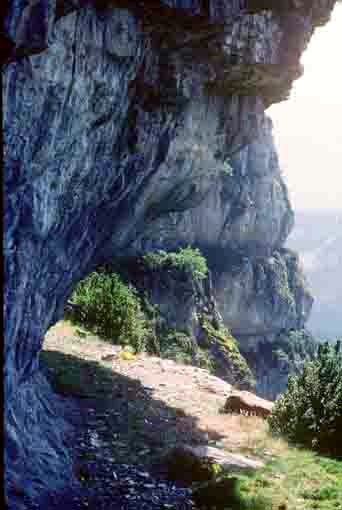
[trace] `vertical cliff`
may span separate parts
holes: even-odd
[[[6,16],[2,37],[7,49],[3,71],[5,194],[4,237],[5,271],[4,307],[5,327],[5,375],[6,481],[8,498],[13,509],[26,506],[25,498],[33,499],[72,481],[71,460],[64,442],[66,431],[59,405],[39,370],[38,357],[45,331],[63,315],[64,305],[78,281],[100,263],[135,250],[137,244],[153,239],[157,222],[179,221],[186,240],[226,249],[228,264],[217,272],[216,292],[229,322],[233,317],[226,304],[227,286],[232,273],[238,273],[232,307],[238,298],[248,309],[246,324],[260,325],[260,312],[273,323],[279,307],[286,312],[287,326],[307,311],[305,293],[292,273],[285,283],[284,268],[293,267],[292,255],[284,253],[281,248],[290,227],[291,215],[285,189],[278,172],[265,107],[288,96],[292,81],[302,73],[299,58],[317,24],[326,22],[335,0],[284,0],[278,3],[253,0],[168,1],[92,0],[11,0],[5,4]],[[274,302],[262,313],[251,289],[254,277],[262,297],[265,287],[276,285]],[[267,275],[279,269],[286,296]],[[242,317],[235,318],[234,329],[243,337]],[[231,177],[226,174],[228,162],[234,170]]]

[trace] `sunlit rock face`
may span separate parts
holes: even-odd
[[[235,264],[218,274],[216,281],[215,290],[224,319],[230,326],[234,334],[239,338],[243,337],[273,334],[294,329],[302,329],[308,317],[312,304],[312,297],[306,289],[305,282],[298,266],[298,259],[290,252],[284,250],[275,252],[269,257],[244,257],[237,259]]]
[[[263,116],[256,138],[228,159],[231,169],[221,169],[219,173],[215,173],[212,185],[199,205],[182,212],[174,212],[161,216],[145,228],[134,244],[136,251],[143,252],[160,248],[174,249],[181,245],[193,244],[200,247],[206,256],[213,275],[213,294],[224,322],[239,341],[244,353],[257,365],[254,361],[254,345],[259,337],[264,338],[268,348],[266,359],[261,359],[263,350],[258,353],[263,370],[255,370],[258,393],[268,398],[273,398],[285,389],[290,366],[275,366],[268,354],[277,335],[303,328],[312,306],[312,298],[309,292],[296,255],[284,249],[283,245],[293,225],[293,213],[288,198],[286,187],[283,181],[273,140],[271,120]],[[270,371],[269,376],[265,376],[268,366]]]
[[[334,0],[284,3],[284,7],[273,11],[267,2],[225,1],[147,2],[135,3],[76,0],[9,0],[4,31],[9,44],[3,75],[5,186],[4,252],[5,256],[5,362],[6,480],[9,505],[15,508],[30,507],[29,501],[66,485],[73,480],[71,459],[62,441],[66,427],[57,410],[56,400],[39,371],[38,356],[46,329],[62,316],[65,303],[77,281],[100,263],[134,249],[159,218],[198,207],[203,200],[207,211],[214,202],[213,217],[206,227],[202,211],[196,219],[188,213],[179,219],[186,237],[191,222],[199,221],[198,240],[210,224],[222,233],[222,244],[258,245],[266,257],[285,240],[291,220],[284,186],[268,155],[275,151],[256,146],[270,134],[263,112],[266,106],[287,96],[294,78],[300,75],[299,57],[311,35],[314,24],[325,21],[334,4]],[[254,157],[246,164],[250,151],[265,161],[265,168],[253,168]],[[232,160],[233,176],[220,176],[228,160]],[[234,182],[234,171],[240,182]]]
[[[205,176],[211,177],[212,183],[198,206],[193,206],[186,211],[174,212],[162,216],[145,226],[142,233],[135,242],[136,248],[145,251],[152,247],[168,244],[176,246],[180,243],[188,243],[220,249],[215,257],[222,266],[222,249],[233,249],[261,255],[269,255],[284,243],[293,225],[293,213],[288,199],[287,190],[282,178],[272,135],[272,122],[261,112],[254,122],[258,121],[256,137],[240,150],[234,151],[224,159],[224,164],[217,168],[212,165],[206,167]],[[243,132],[253,105],[249,104],[249,111],[241,112],[237,115],[245,119],[245,123],[238,127],[237,133]],[[212,145],[202,147],[203,152],[207,154]],[[233,141],[229,141],[229,147],[233,146]]]

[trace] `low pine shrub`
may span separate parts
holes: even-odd
[[[271,430],[284,435],[293,442],[309,447],[322,453],[342,458],[342,443],[341,439],[342,423],[342,359],[341,344],[339,340],[335,346],[328,343],[320,345],[316,359],[305,364],[303,371],[300,376],[293,376],[289,378],[287,391],[278,399],[269,420]]]

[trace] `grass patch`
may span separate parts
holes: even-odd
[[[227,426],[230,436],[234,437],[236,444],[228,442],[225,446],[230,451],[243,454],[247,456],[257,457],[266,462],[271,458],[281,456],[287,453],[289,447],[287,442],[282,438],[270,435],[268,423],[263,418],[255,416],[234,415],[226,416]]]
[[[267,464],[265,468],[257,472],[253,477],[241,479],[241,492],[247,497],[256,498],[263,497],[269,502],[271,510],[310,510],[314,508],[322,510],[342,510],[342,462],[326,458],[320,457],[309,451],[290,447],[286,452]]]

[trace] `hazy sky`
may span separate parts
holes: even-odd
[[[336,7],[328,24],[321,28],[317,29],[302,59],[304,67],[304,76],[296,81],[289,100],[273,106],[266,112],[272,117],[274,124],[274,134],[279,151],[280,162],[289,188],[291,201],[295,209],[314,208],[342,208],[342,4]]]

